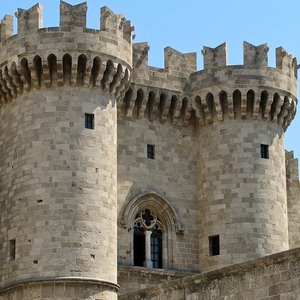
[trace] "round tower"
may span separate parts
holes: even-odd
[[[283,137],[284,133],[294,116],[296,108],[296,70],[297,64],[295,58],[288,54],[281,48],[276,49],[276,68],[267,67],[267,45],[256,46],[244,42],[244,64],[239,66],[226,66],[226,45],[223,44],[214,49],[205,47],[203,51],[204,59],[204,70],[191,75],[190,84],[193,102],[200,125],[198,133],[198,190],[200,218],[200,266],[203,271],[245,261],[289,249],[288,232],[285,163],[285,155]]]
[[[1,22],[0,51],[0,142],[0,246],[0,299],[76,299],[116,299],[118,290],[117,279],[117,148],[117,103],[129,85],[132,61],[131,28],[130,22],[120,15],[116,15],[105,7],[101,9],[101,30],[86,29],[86,3],[74,6],[61,1],[60,10],[60,26],[55,28],[41,28],[41,5],[37,5],[28,10],[18,10],[18,35],[12,36],[13,17],[6,16]]]

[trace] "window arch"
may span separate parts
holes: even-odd
[[[182,234],[184,230],[179,220],[179,218],[176,212],[169,202],[155,193],[149,193],[139,194],[124,205],[119,216],[119,225],[127,229],[128,235],[129,247],[131,250],[131,259],[132,265],[153,268],[172,268],[173,262],[173,245],[176,234]]]
[[[163,268],[163,236],[164,226],[163,224],[155,212],[147,208],[140,211],[136,216],[133,227],[133,246],[134,266],[143,266],[153,268]]]

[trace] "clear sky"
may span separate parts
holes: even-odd
[[[149,60],[151,65],[163,68],[163,50],[167,45],[183,52],[198,52],[198,70],[202,69],[202,59],[201,50],[204,46],[215,47],[222,43],[227,42],[229,64],[242,64],[243,52],[242,45],[244,40],[256,45],[268,43],[269,49],[269,65],[275,67],[275,48],[281,46],[288,52],[296,56],[300,64],[300,0],[187,0],[183,1],[175,0],[153,0],[149,1],[135,0],[88,0],[88,28],[99,28],[100,18],[100,10],[101,6],[107,6],[116,13],[123,13],[126,18],[131,20],[135,28],[135,42],[141,42],[148,41],[150,46]],[[286,132],[286,150],[294,150],[296,156],[300,159],[300,112]],[[59,26],[59,0],[40,0],[44,11],[44,27]],[[28,9],[39,1],[27,0],[0,0],[0,19],[6,14],[13,15],[18,8]],[[81,3],[81,1],[68,0],[68,4],[76,4]]]

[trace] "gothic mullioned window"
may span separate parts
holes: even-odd
[[[134,223],[134,232],[133,230],[134,237],[133,241],[134,243],[133,247],[134,255],[134,266],[143,266],[153,268],[162,268],[163,254],[163,245],[162,241],[163,237],[163,225],[160,220],[155,213],[149,209],[144,209],[137,214]]]
[[[124,247],[124,252],[119,256],[126,259],[126,255],[130,254],[128,263],[136,266],[152,268],[172,269],[174,264],[174,243],[177,239],[176,235],[182,235],[184,231],[183,226],[179,219],[179,217],[169,201],[158,195],[154,192],[147,192],[137,195],[128,201],[122,208],[119,215],[118,222],[121,228],[126,229],[122,235],[125,245],[127,242],[127,251]]]

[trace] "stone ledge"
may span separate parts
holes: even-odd
[[[0,295],[10,290],[14,289],[19,288],[25,285],[49,283],[53,283],[57,284],[62,283],[83,283],[97,285],[102,286],[106,286],[111,289],[118,291],[120,287],[119,285],[113,282],[108,281],[95,278],[73,277],[55,277],[51,278],[34,278],[25,280],[21,280],[15,283],[2,287],[0,287]]]
[[[290,279],[300,277],[300,248],[296,248],[291,250],[285,251],[261,258],[211,271],[185,277],[181,279],[174,280],[134,292],[126,293],[119,295],[119,300],[136,299],[157,299],[156,296],[170,298],[170,294],[175,295],[180,299],[185,299],[186,295],[196,294],[200,295],[198,299],[207,299],[201,297],[207,297],[211,291],[217,292],[221,300],[226,296],[238,295],[242,297],[243,293],[246,292],[252,296],[256,294],[256,289],[267,289],[266,293],[271,293],[267,286],[259,286],[263,284],[262,279],[267,277],[267,268],[271,266],[273,271],[268,275],[273,276],[269,281],[270,287],[277,284],[275,273],[286,272],[291,272],[290,277],[287,276],[287,283]],[[231,285],[235,291],[229,290],[225,293],[227,285]],[[261,275],[256,273],[262,272]],[[231,282],[235,282],[234,286]],[[245,286],[247,289],[245,292]]]
[[[193,274],[195,274],[195,273],[188,271],[177,270],[159,269],[142,267],[132,266],[127,266],[119,265],[118,268],[118,272],[130,272],[130,274],[137,273],[141,273],[154,275],[177,276],[185,276]]]

